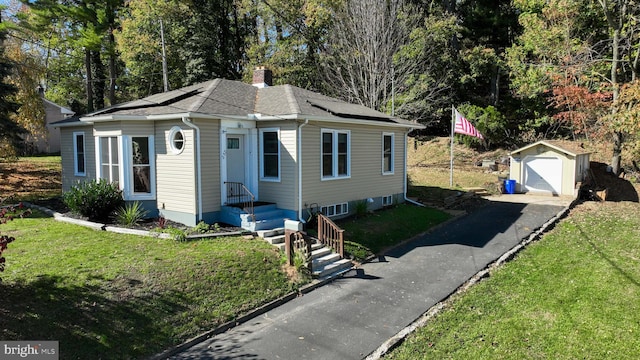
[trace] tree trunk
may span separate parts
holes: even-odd
[[[93,69],[95,70],[94,75],[95,75],[93,88],[94,92],[94,106],[95,110],[99,110],[104,108],[105,82],[104,71],[104,67],[98,50],[96,50],[91,52]]]
[[[93,102],[93,81],[92,76],[91,55],[91,51],[85,47],[85,60],[86,82],[86,87],[87,105],[86,109],[87,113],[91,113],[94,111]]]
[[[622,132],[616,131],[613,135],[613,154],[611,162],[612,172],[617,175],[621,172],[621,155],[622,147],[624,139]]]
[[[109,55],[109,76],[110,80],[109,87],[109,91],[108,95],[109,105],[113,106],[116,102],[116,82],[117,72],[116,68],[115,39],[112,27],[109,30],[109,46],[110,50]]]

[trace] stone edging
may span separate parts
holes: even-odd
[[[514,259],[516,255],[532,242],[541,238],[542,235],[553,228],[557,222],[566,216],[570,210],[576,206],[579,200],[576,198],[566,207],[545,223],[539,228],[532,232],[529,236],[524,238],[515,246],[506,252],[497,259],[479,271],[468,280],[440,301],[430,308],[421,316],[381,345],[374,351],[367,356],[364,360],[378,360],[386,354],[401,344],[407,337],[418,329],[424,326],[442,310],[448,306],[454,296],[465,292],[474,285],[483,279],[489,277],[491,272],[506,263]]]
[[[30,208],[36,209],[53,217],[55,220],[91,228],[95,230],[108,231],[118,233],[135,235],[168,239],[172,238],[172,234],[162,233],[157,233],[144,230],[132,229],[116,227],[107,225],[108,224],[97,223],[85,220],[67,217],[60,213],[44,207],[27,202],[23,202],[24,205]]]

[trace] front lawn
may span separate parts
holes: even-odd
[[[187,242],[102,232],[55,221],[36,212],[32,217],[13,221],[0,226],[0,233],[17,237],[5,253],[7,260],[7,270],[1,274],[0,292],[3,304],[0,308],[0,340],[59,340],[61,358],[98,359],[140,358],[157,353],[230,320],[260,305],[284,295],[301,286],[290,282],[281,269],[282,258],[276,248],[261,240],[248,240],[241,237],[233,237]]]
[[[540,241],[532,244],[513,261],[498,269],[489,278],[473,287],[466,293],[454,299],[447,309],[432,319],[389,355],[389,359],[636,359],[640,350],[640,205],[636,203],[586,203],[572,210],[570,217],[564,220]]]
[[[436,225],[443,222],[451,217],[449,214],[432,208],[415,206],[408,204],[401,204],[392,208],[379,211],[357,218],[351,218],[337,222],[337,225],[345,230],[345,251],[356,260],[361,261],[372,254],[378,254],[385,249],[398,244],[416,235],[426,231]]]

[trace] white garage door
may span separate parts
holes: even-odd
[[[524,174],[523,183],[526,191],[551,192],[557,194],[561,194],[562,184],[562,161],[560,158],[552,157],[532,157],[524,160]]]

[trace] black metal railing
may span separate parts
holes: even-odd
[[[255,196],[251,192],[244,184],[237,182],[225,182],[226,188],[226,204],[240,207],[253,216],[254,216],[254,206]]]

